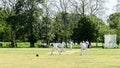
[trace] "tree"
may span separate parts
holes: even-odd
[[[16,14],[20,15],[23,14],[24,18],[20,20],[24,20],[20,23],[22,23],[23,21],[24,25],[23,23],[24,28],[28,31],[27,36],[28,34],[28,40],[30,43],[30,47],[34,47],[34,44],[37,40],[37,35],[35,34],[36,30],[35,32],[35,27],[37,27],[37,25],[35,24],[39,23],[38,18],[39,20],[40,15],[39,17],[41,10],[42,9],[38,6],[40,5],[45,1],[43,0],[26,0],[28,1],[24,0],[18,0],[16,4]]]
[[[65,41],[65,35],[66,37],[66,41],[70,40],[71,38],[72,32],[73,34],[73,29],[75,25],[74,21],[73,20],[73,15],[68,13],[66,15],[67,20],[66,25],[65,27],[62,17],[62,12],[61,12],[57,14],[55,20],[54,26],[55,38],[57,41]],[[65,31],[66,28],[66,33]]]
[[[96,42],[102,42],[103,44],[104,40],[104,35],[110,33],[108,32],[109,28],[103,21],[104,20],[98,19],[96,23],[98,23],[98,27],[97,25],[98,29],[99,33],[98,31],[98,37],[96,38]]]
[[[117,33],[117,41],[120,42],[120,12],[116,12],[116,13],[111,14],[109,17],[108,21],[110,29],[114,30],[114,33]]]
[[[99,25],[97,24],[102,23],[104,23],[100,21],[97,17],[93,16],[81,16],[80,20],[79,20],[77,28],[74,29],[74,31],[73,36],[72,36],[75,41],[76,39],[76,42],[80,43],[78,42],[85,40],[83,41],[88,40],[91,41],[89,42],[96,41],[99,36]]]
[[[120,20],[120,13],[118,12],[119,13],[114,13],[110,15],[108,20],[110,28],[113,29],[118,29],[116,28],[120,25],[118,25],[120,22],[119,18]]]
[[[16,30],[12,27],[16,27],[14,26],[16,24],[15,22],[14,25],[11,25],[13,24],[13,20],[15,20],[13,18],[15,17],[14,10],[14,6],[16,1],[10,0],[3,0],[1,1],[3,6],[2,8],[3,8],[6,15],[7,16],[5,20],[7,25],[5,26],[9,26],[11,31],[10,33],[11,37],[11,47],[14,47],[15,45],[15,32]],[[12,19],[11,21],[10,23],[10,19]]]
[[[28,39],[30,43],[30,47],[34,47],[34,43],[35,43],[37,38],[36,37],[37,35],[36,34],[35,27],[37,26],[36,23],[40,22],[38,21],[41,10],[40,6],[38,5],[40,5],[45,1],[43,0],[18,0],[12,1],[14,0],[7,0],[9,1],[5,0],[2,0],[2,1],[4,7],[2,8],[6,9],[9,8],[10,10],[9,14],[8,15],[7,21],[10,26],[11,24],[11,43],[13,48],[15,45],[15,39],[17,38],[16,36],[20,35],[20,32],[18,31],[25,30],[27,31],[21,33],[21,34],[24,33],[25,33],[24,36],[28,36]]]
[[[40,34],[43,35],[44,40],[48,45],[50,40],[51,41],[54,37],[53,26],[52,12],[51,7],[51,1],[49,0],[45,0],[45,3],[43,5],[43,12],[44,10],[43,14],[42,19],[43,17],[42,22],[43,24],[41,26],[43,29],[40,30],[44,31]]]
[[[76,0],[70,0],[71,4],[72,5],[74,9],[73,9],[76,13],[86,15],[96,15],[101,14],[104,10],[103,6],[104,7],[103,5],[104,1],[102,0],[78,0],[80,1]]]
[[[60,2],[60,6],[62,10],[62,11],[61,15],[62,13],[61,19],[62,17],[62,21],[64,26],[63,25],[64,32],[65,34],[63,35],[65,35],[63,39],[67,44],[67,28],[66,30],[67,24],[67,14],[68,4],[68,0],[59,0]],[[66,46],[67,48],[67,45]]]
[[[62,30],[59,30],[62,32],[62,36],[61,41],[65,41],[67,44],[67,38],[70,37],[68,33],[66,32],[68,32],[67,29],[67,24],[69,23],[68,20],[69,20],[67,16],[68,16],[69,6],[69,0],[59,0],[58,3],[54,4],[57,8],[57,12],[60,13],[61,19],[60,17],[61,20],[61,24],[62,22],[61,27],[62,25]],[[55,17],[58,18],[59,18],[59,17]],[[57,22],[57,21],[56,20],[56,22]],[[66,46],[67,48],[67,45]]]
[[[10,41],[11,37],[11,30],[10,25],[8,25],[6,21],[8,17],[9,13],[9,11],[11,10],[7,9],[0,8],[0,28],[1,26],[0,31],[0,41]]]
[[[5,14],[3,9],[1,7],[0,9],[0,28],[1,26],[0,31],[0,41],[4,40],[3,39],[3,35],[5,27],[5,24],[6,14]]]

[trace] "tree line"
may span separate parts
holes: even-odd
[[[119,26],[117,25],[116,27],[115,20],[117,24],[119,24],[119,13],[116,13],[109,16],[108,22],[110,22],[109,26],[105,24],[103,20],[99,18],[98,17],[98,16],[103,14],[104,10],[103,7],[104,9],[103,1],[101,0],[93,0],[95,1],[89,0],[78,0],[80,1],[74,0],[13,0],[1,0],[2,6],[0,9],[0,41],[2,42],[7,41],[11,42],[11,47],[15,47],[15,44],[19,41],[26,42],[26,41],[30,42],[30,47],[34,47],[34,43],[38,41],[38,40],[42,40],[46,43],[49,44],[50,42],[57,41],[61,42],[62,41],[68,42],[70,40],[74,40],[72,41],[80,43],[79,42],[84,40],[88,40],[91,42],[103,42],[104,40],[104,34],[111,33],[117,33],[119,36]],[[117,38],[120,39],[119,37]]]

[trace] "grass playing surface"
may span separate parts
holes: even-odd
[[[79,49],[75,49],[71,50],[67,49],[65,50],[67,51],[60,55],[57,53],[57,51],[53,51],[55,52],[53,55],[50,55],[51,48],[0,48],[0,68],[120,68],[120,49],[110,49],[94,48],[90,48],[89,50],[89,54],[87,55],[84,53],[81,57],[79,51],[81,50]],[[36,54],[39,54],[39,57],[36,57]]]

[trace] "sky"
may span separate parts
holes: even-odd
[[[114,10],[115,6],[115,5],[117,2],[116,1],[118,0],[107,0],[106,4],[105,5],[107,9],[106,12],[107,15],[111,15],[110,14],[115,12],[115,8]]]
[[[1,8],[2,4],[0,1],[0,6]]]
[[[106,0],[105,4],[106,12],[105,10],[106,14],[105,12],[104,16],[102,16],[101,20],[102,18],[105,23],[105,24],[109,25],[107,24],[107,20],[109,16],[109,15],[115,12],[116,12],[115,7],[115,6],[117,2],[117,0]]]

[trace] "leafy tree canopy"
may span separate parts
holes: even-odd
[[[110,28],[115,29],[117,29],[119,27],[120,19],[120,12],[116,12],[118,13],[114,13],[110,15],[108,21]]]
[[[94,41],[96,41],[98,36],[99,36],[99,24],[104,22],[101,21],[101,20],[94,16],[81,16],[80,20],[79,20],[77,28],[74,29],[73,38],[75,40],[78,42],[85,40]]]

